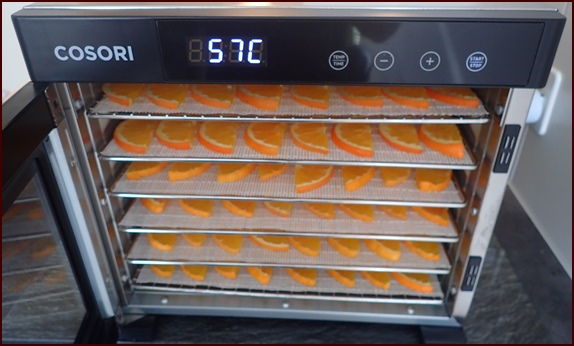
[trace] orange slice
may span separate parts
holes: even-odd
[[[249,239],[257,245],[263,248],[274,251],[283,252],[287,252],[289,249],[289,242],[286,237],[278,236],[269,236],[249,235]]]
[[[228,235],[214,234],[213,237],[216,243],[222,248],[226,251],[234,254],[238,254],[241,249],[243,241],[243,235]]]
[[[340,270],[326,269],[327,273],[334,279],[345,286],[350,287],[354,287],[355,285],[355,272],[353,271],[344,270]]]
[[[323,154],[329,154],[329,146],[326,125],[321,123],[295,123],[290,126],[290,131],[291,137],[296,146],[302,149]]]
[[[333,143],[343,150],[354,155],[364,157],[373,158],[373,141],[371,135],[371,128],[369,124],[362,124],[340,123],[333,126],[331,136]]]
[[[411,107],[424,109],[428,109],[430,105],[430,99],[427,92],[426,88],[422,87],[382,87],[382,93],[387,97],[399,104]]]
[[[290,268],[286,268],[286,272],[296,281],[306,286],[314,287],[316,283],[316,269]]]
[[[385,272],[371,272],[361,271],[360,274],[372,284],[377,287],[382,289],[387,290],[390,288],[390,277],[389,273]]]
[[[373,239],[369,239],[364,241],[367,248],[382,258],[391,261],[398,261],[401,256],[400,241],[377,240]]]
[[[407,219],[407,207],[405,206],[385,206],[379,205],[378,208],[385,213],[390,216],[398,219],[405,220]]]
[[[447,188],[451,182],[452,170],[432,169],[427,169],[417,168],[415,171],[415,179],[419,190],[426,192],[434,191],[435,192],[441,191]]]
[[[339,208],[347,214],[352,217],[359,220],[367,222],[373,222],[374,218],[374,209],[372,205],[338,204]]]
[[[157,234],[151,233],[147,233],[147,237],[149,242],[151,246],[159,250],[166,251],[170,251],[174,248],[177,237],[177,234],[169,234],[161,233]]]
[[[372,107],[382,107],[384,102],[381,90],[379,87],[367,86],[339,86],[336,90],[341,97],[347,101],[353,104],[361,106]]]
[[[206,148],[212,151],[223,154],[232,154],[233,152],[236,141],[236,132],[240,125],[240,124],[232,122],[205,122],[200,125],[198,133],[198,142]]]
[[[180,207],[185,211],[193,215],[205,218],[209,218],[212,214],[213,201],[209,200],[178,200]]]
[[[194,138],[195,126],[195,122],[191,121],[179,121],[172,120],[168,121],[160,121],[155,133],[157,139],[159,143],[169,148],[179,150],[187,150],[191,149]]]
[[[365,185],[373,178],[375,174],[375,170],[373,167],[355,166],[342,166],[342,173],[343,179],[345,186],[346,191],[350,192],[355,191],[359,189]]]
[[[334,219],[335,217],[335,205],[331,203],[303,203],[304,208],[306,209],[315,215],[322,218],[329,219]]]
[[[256,108],[271,111],[275,111],[278,109],[283,93],[283,86],[279,85],[240,85],[237,90],[237,97],[243,102]]]
[[[290,236],[288,238],[291,244],[300,252],[308,256],[315,257],[319,256],[320,250],[320,246],[321,242],[320,238],[310,237],[294,237]]]
[[[396,186],[400,184],[409,178],[411,174],[410,168],[394,167],[381,167],[380,170],[381,178],[385,186],[390,187]]]
[[[327,241],[330,245],[332,247],[345,257],[355,258],[359,252],[360,242],[358,239],[336,238],[327,238]]]
[[[260,122],[256,122],[249,124],[244,134],[245,143],[252,149],[261,154],[276,156],[279,152],[280,146],[283,140],[284,134],[287,127],[286,123]]]
[[[308,192],[321,187],[327,184],[333,176],[334,168],[333,166],[326,166],[304,165],[295,165],[295,177],[296,193],[303,193]]]
[[[263,267],[248,267],[246,268],[248,272],[255,280],[264,285],[267,285],[270,281],[273,269],[274,268],[267,267],[261,268]]]
[[[229,200],[225,200],[221,203],[227,210],[234,214],[238,216],[250,218],[253,217],[256,205],[256,202],[252,201],[241,201]]]
[[[440,258],[439,243],[433,242],[427,242],[407,241],[403,241],[404,245],[411,251],[419,256],[428,260],[434,261],[438,261]]]
[[[169,181],[178,181],[192,178],[200,175],[206,171],[211,167],[212,163],[210,162],[177,162],[172,165],[168,171],[168,177]]]
[[[464,158],[464,145],[458,127],[453,124],[422,124],[418,130],[418,134],[421,141],[429,148],[445,155],[457,158]]]
[[[391,274],[394,279],[402,285],[413,290],[414,290],[426,293],[432,293],[433,289],[432,284],[430,280],[430,276],[427,274],[419,274],[403,273],[393,272]]]
[[[147,84],[145,91],[146,96],[151,102],[160,107],[167,108],[173,110],[179,108],[180,104],[184,101],[187,95],[187,87],[182,84]]]
[[[158,124],[158,121],[134,120],[125,120],[116,127],[114,131],[114,139],[121,148],[129,152],[138,153],[142,154],[146,153],[153,140],[153,134]]]
[[[132,106],[134,101],[140,96],[141,96],[145,89],[145,84],[118,83],[105,83],[102,88],[102,90],[110,100],[114,102],[123,106],[130,107]]]
[[[269,211],[278,216],[286,218],[289,218],[291,214],[292,203],[290,202],[278,202],[266,201],[262,203]]]
[[[127,170],[125,175],[128,180],[137,180],[141,178],[153,175],[158,173],[167,167],[168,163],[166,162],[132,162]]]
[[[150,268],[156,275],[167,278],[171,278],[175,269],[175,265],[150,265]]]
[[[232,279],[236,279],[238,274],[239,268],[238,266],[215,266],[214,269],[221,275],[227,278]]]
[[[145,207],[149,210],[154,213],[159,214],[163,213],[164,210],[166,206],[169,201],[168,199],[143,198],[142,198],[140,200],[142,204]]]
[[[192,84],[189,89],[192,97],[198,102],[211,107],[226,109],[230,108],[235,98],[236,92],[236,86],[232,85]]]
[[[198,266],[182,265],[181,268],[184,274],[193,280],[199,281],[203,281],[205,277],[207,270],[207,266]]]
[[[234,182],[242,179],[248,176],[256,168],[256,164],[252,163],[219,163],[218,168],[217,182]]]
[[[288,165],[284,164],[260,164],[258,165],[259,179],[261,181],[265,181],[280,175],[288,168]]]
[[[387,124],[383,123],[378,125],[378,130],[382,140],[395,149],[409,153],[418,154],[422,153],[424,150],[420,143],[416,128],[413,124]]]
[[[206,238],[206,234],[182,234],[182,236],[186,242],[195,247],[201,247],[203,244]]]
[[[290,86],[290,93],[294,100],[299,103],[306,106],[319,109],[326,110],[328,106],[330,96],[329,93],[329,87],[327,86],[296,85]]]
[[[448,226],[450,223],[450,219],[448,213],[448,208],[437,208],[421,207],[413,206],[412,209],[420,215],[430,221],[443,226]]]
[[[467,88],[460,88],[452,87],[450,88],[427,88],[428,95],[437,101],[453,105],[471,108],[475,108],[480,105],[480,101],[476,95],[471,89]]]

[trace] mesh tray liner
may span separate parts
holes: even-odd
[[[19,246],[24,244],[25,246],[20,252],[2,259],[2,274],[11,273],[27,270],[33,270],[48,267],[58,266],[64,263],[63,250],[60,246],[57,246],[54,252],[46,257],[34,259],[31,257],[35,246],[35,242],[39,242],[44,241],[48,238],[52,238],[51,234],[50,236],[26,240],[21,240],[10,242],[2,242],[3,252],[11,246]]]
[[[44,271],[39,271],[27,273],[4,276],[2,282],[2,305],[11,304],[25,300],[38,299],[42,299],[42,297],[57,294],[65,294],[65,292],[72,292],[76,285],[69,273],[65,272],[65,268],[61,267]],[[64,275],[61,280],[54,282],[49,281],[52,275]]]
[[[365,222],[352,218],[338,208],[335,208],[335,219],[323,219],[316,216],[304,208],[302,204],[296,202],[292,206],[291,217],[287,218],[278,217],[269,211],[261,202],[257,202],[254,217],[248,218],[237,216],[226,210],[219,201],[214,202],[211,218],[205,218],[192,215],[184,211],[176,201],[170,201],[162,214],[156,214],[149,211],[137,200],[130,208],[119,224],[123,228],[135,227],[167,229],[224,230],[275,230],[305,233],[314,232],[327,234],[386,235],[416,235],[446,237],[456,238],[458,234],[452,223],[446,227],[435,224],[425,219],[413,211],[407,210],[407,220],[398,220],[375,208],[374,222]]]
[[[401,244],[401,257],[399,261],[395,262],[384,260],[372,252],[361,242],[358,256],[354,258],[349,258],[340,254],[328,244],[326,240],[321,240],[321,250],[319,256],[315,257],[306,256],[292,247],[286,252],[278,252],[264,249],[253,243],[248,237],[244,237],[240,253],[232,254],[219,247],[211,236],[207,237],[203,245],[197,248],[190,245],[182,238],[178,236],[175,246],[171,251],[161,251],[150,246],[146,235],[139,235],[128,252],[128,259],[137,264],[153,264],[145,261],[166,261],[198,263],[222,263],[242,265],[250,264],[257,265],[269,265],[317,267],[353,267],[405,269],[420,269],[440,273],[446,273],[451,268],[443,248],[439,247],[441,257],[439,261],[430,261],[423,259],[410,251]]]
[[[292,140],[287,129],[278,156],[272,156],[261,154],[248,147],[245,143],[243,135],[247,126],[243,124],[237,132],[237,141],[232,155],[221,154],[211,151],[200,145],[195,137],[191,150],[176,150],[168,148],[160,144],[155,137],[146,154],[140,154],[127,152],[116,144],[115,140],[110,141],[101,154],[103,158],[122,159],[146,159],[150,158],[168,160],[178,159],[182,161],[218,160],[239,161],[261,161],[304,162],[313,161],[326,164],[330,162],[344,164],[381,166],[385,165],[392,166],[408,165],[410,167],[421,166],[431,166],[437,168],[467,169],[477,167],[466,149],[464,159],[458,159],[444,155],[427,148],[422,144],[425,150],[422,154],[411,154],[394,149],[384,142],[378,133],[376,126],[371,126],[374,152],[373,158],[364,158],[353,155],[339,148],[330,141],[330,153],[326,155],[310,152],[297,147]],[[326,133],[330,134],[332,126],[328,125]]]
[[[452,182],[446,189],[440,192],[423,192],[417,189],[413,171],[408,180],[395,187],[384,187],[379,174],[375,174],[374,178],[359,190],[352,192],[346,192],[340,168],[336,167],[331,181],[322,187],[309,192],[299,194],[295,191],[294,174],[294,166],[289,167],[282,175],[260,183],[257,172],[253,172],[247,177],[239,181],[230,183],[217,183],[217,165],[215,164],[201,175],[184,181],[170,182],[167,175],[168,167],[158,174],[138,180],[128,180],[123,173],[112,189],[112,194],[121,197],[160,197],[185,198],[208,197],[217,199],[222,197],[246,199],[272,199],[315,200],[337,202],[368,204],[393,204],[392,201],[413,205],[427,205],[459,208],[464,206],[463,197]]]
[[[391,278],[391,284],[388,290],[381,289],[373,285],[358,272],[355,273],[355,286],[351,288],[343,285],[334,279],[324,270],[317,270],[316,286],[312,287],[305,286],[292,279],[284,268],[275,268],[268,285],[261,284],[252,277],[246,269],[240,268],[237,279],[229,279],[220,275],[212,268],[208,268],[204,281],[195,281],[186,276],[180,268],[176,266],[172,278],[166,278],[156,275],[148,266],[144,266],[135,281],[136,284],[147,285],[155,285],[159,284],[175,286],[182,288],[219,288],[229,290],[247,289],[264,292],[269,291],[297,293],[335,293],[359,295],[382,296],[413,296],[424,298],[442,299],[443,295],[437,277],[431,274],[433,293],[418,292],[404,287]]]

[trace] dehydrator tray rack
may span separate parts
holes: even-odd
[[[418,167],[444,169],[476,169],[476,161],[466,147],[464,158],[458,159],[441,154],[424,146],[424,152],[420,154],[413,154],[400,151],[391,147],[381,139],[376,126],[372,125],[373,150],[373,158],[360,157],[349,153],[339,148],[329,140],[330,154],[322,154],[307,151],[296,146],[287,130],[282,143],[279,154],[275,156],[261,154],[248,147],[243,138],[247,125],[243,124],[237,132],[237,140],[233,154],[222,154],[211,151],[201,145],[195,137],[191,150],[177,150],[168,148],[162,145],[154,138],[151,145],[145,154],[130,153],[118,146],[115,140],[111,140],[100,154],[100,159],[115,161],[177,161],[200,162],[243,162],[338,165],[401,167]],[[327,132],[330,136],[332,126],[327,126]]]
[[[292,204],[291,216],[287,218],[277,216],[269,211],[261,202],[257,202],[253,218],[247,218],[235,215],[225,209],[219,201],[214,201],[212,215],[208,218],[199,217],[188,213],[182,209],[176,201],[169,201],[163,213],[157,214],[148,211],[137,199],[119,223],[120,229],[126,232],[135,233],[218,233],[284,235],[287,231],[290,235],[305,236],[355,238],[422,241],[447,242],[456,242],[458,238],[458,233],[452,221],[449,226],[441,226],[427,220],[412,210],[407,210],[407,220],[400,220],[387,215],[376,207],[373,222],[365,222],[351,217],[336,206],[334,219],[325,219],[316,216],[304,208],[303,204],[297,203]]]
[[[269,284],[264,285],[256,281],[245,269],[241,268],[236,279],[229,279],[221,276],[212,268],[208,268],[204,281],[195,281],[186,276],[180,268],[176,267],[171,278],[160,277],[153,272],[149,266],[143,266],[134,279],[134,289],[139,290],[147,290],[243,296],[284,298],[289,299],[311,299],[390,303],[427,304],[441,304],[444,297],[442,293],[438,279],[435,275],[430,275],[434,292],[428,293],[420,292],[409,289],[401,285],[391,277],[390,289],[386,290],[377,287],[368,282],[359,272],[355,272],[355,287],[344,286],[331,277],[325,270],[318,270],[315,287],[305,286],[293,280],[283,268],[274,268]]]
[[[342,255],[330,246],[325,239],[321,239],[321,247],[320,254],[316,257],[311,257],[303,254],[291,246],[288,252],[280,252],[264,249],[254,243],[245,235],[239,254],[233,254],[221,248],[211,236],[206,237],[202,247],[195,247],[187,243],[182,237],[178,236],[174,248],[170,251],[158,250],[150,245],[146,235],[138,235],[133,243],[127,254],[128,261],[137,265],[156,264],[190,265],[253,266],[292,267],[307,268],[353,270],[446,274],[450,271],[450,264],[442,246],[439,246],[440,258],[437,262],[424,259],[413,253],[401,244],[401,258],[396,262],[383,259],[369,250],[362,241],[360,245],[359,254],[354,258],[349,258]]]

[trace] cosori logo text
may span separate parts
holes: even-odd
[[[85,60],[90,61],[94,61],[98,60],[105,61],[134,61],[134,54],[131,46],[102,46],[96,47],[88,45],[84,47],[74,46],[67,47],[63,46],[56,46],[54,50],[54,54],[56,58],[62,61],[74,60],[75,61],[81,61]]]

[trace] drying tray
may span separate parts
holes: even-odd
[[[407,213],[407,220],[401,220],[394,218],[375,208],[374,222],[365,222],[351,217],[337,207],[335,209],[335,219],[324,219],[316,216],[304,208],[303,204],[297,203],[292,204],[291,216],[287,218],[280,217],[270,212],[261,202],[257,202],[253,218],[241,217],[228,212],[219,201],[214,202],[211,218],[205,218],[193,215],[184,211],[176,201],[169,201],[163,213],[157,214],[151,212],[141,204],[139,200],[132,205],[119,223],[120,229],[127,232],[138,233],[227,233],[283,235],[287,232],[292,235],[327,237],[332,236],[336,237],[399,240],[446,242],[456,242],[458,238],[458,233],[452,221],[449,226],[440,226],[423,218],[417,213],[409,209]]]
[[[37,219],[29,218],[28,213],[29,210],[24,207],[32,203],[22,203],[20,204],[15,204],[10,208],[21,208],[23,209],[8,219],[3,219],[2,226],[2,240],[15,239],[24,239],[51,235],[50,225],[48,223],[46,218],[44,217]]]
[[[61,266],[61,267],[43,271],[36,271],[19,274],[4,276],[2,282],[2,306],[6,305],[25,302],[38,299],[42,299],[56,295],[73,292],[76,286],[72,276]]]
[[[274,156],[261,154],[248,147],[244,140],[244,135],[247,125],[243,123],[237,132],[237,141],[232,155],[222,154],[211,151],[201,145],[195,137],[191,150],[177,150],[168,148],[160,144],[154,136],[151,146],[145,154],[130,153],[118,146],[115,140],[111,140],[100,154],[101,159],[116,161],[201,161],[245,162],[286,163],[342,165],[365,166],[408,167],[419,167],[445,169],[476,169],[476,161],[465,146],[464,158],[458,159],[441,154],[428,148],[422,144],[424,152],[420,154],[414,154],[403,152],[393,148],[382,140],[375,125],[371,126],[374,152],[372,158],[364,158],[349,153],[339,148],[329,140],[330,153],[326,155],[312,152],[296,147],[287,128],[278,156]],[[331,125],[327,125],[327,134],[331,133]]]
[[[316,258],[304,255],[291,246],[288,252],[279,252],[265,249],[255,244],[246,236],[244,237],[242,247],[238,254],[232,254],[222,249],[211,236],[207,237],[201,247],[194,247],[178,236],[174,248],[170,251],[163,251],[155,249],[149,243],[146,235],[138,235],[128,252],[127,257],[129,262],[140,265],[145,264],[205,265],[223,265],[290,267],[301,267],[308,268],[377,271],[386,271],[424,273],[447,274],[451,268],[443,248],[439,245],[440,259],[436,261],[426,260],[413,253],[401,244],[401,259],[395,262],[382,259],[368,249],[365,244],[361,242],[358,256],[354,258],[349,258],[342,255],[330,246],[325,239],[321,239],[321,252]]]
[[[263,182],[259,181],[258,175],[255,171],[240,181],[228,183],[217,183],[217,164],[213,164],[204,174],[184,181],[170,182],[167,175],[168,167],[158,174],[137,180],[128,180],[123,173],[111,188],[111,195],[116,197],[139,198],[170,198],[223,199],[263,200],[361,204],[394,205],[457,208],[463,208],[465,204],[463,195],[453,182],[444,190],[440,192],[423,192],[417,189],[413,171],[408,180],[395,187],[385,187],[377,171],[370,182],[357,191],[346,192],[340,168],[336,167],[331,181],[322,187],[309,192],[298,194],[295,189],[294,176],[294,167],[290,166],[286,171],[279,176]]]
[[[53,237],[51,235],[47,236],[42,236],[34,238],[2,242],[3,253],[2,266],[2,276],[12,275],[20,273],[35,271],[45,270],[61,266],[65,262],[62,256],[63,250],[59,246],[55,245]],[[53,252],[46,256],[41,258],[32,258],[33,250],[40,250],[40,246],[55,246]],[[11,255],[4,257],[8,252],[10,248],[18,247],[20,251]]]
[[[412,290],[401,285],[392,278],[389,289],[385,290],[374,286],[358,272],[355,273],[355,287],[344,286],[331,277],[325,270],[318,270],[315,287],[310,287],[303,285],[292,279],[284,268],[274,268],[269,284],[264,285],[255,280],[245,269],[241,268],[236,279],[229,279],[221,276],[212,267],[208,268],[204,281],[195,281],[186,276],[180,268],[176,267],[171,278],[160,277],[147,266],[143,266],[134,280],[134,289],[181,291],[186,292],[201,293],[224,294],[265,297],[281,297],[297,299],[321,299],[372,302],[388,302],[407,303],[405,300],[411,299],[408,303],[421,304],[442,303],[443,296],[438,279],[435,275],[431,275],[431,280],[433,287],[433,292],[425,293]]]

